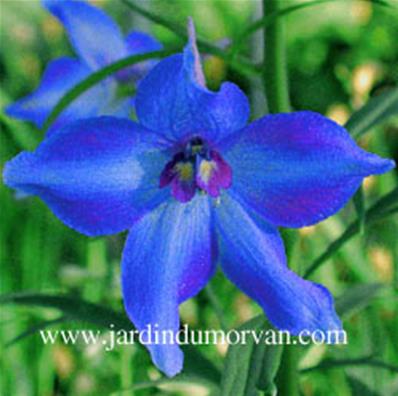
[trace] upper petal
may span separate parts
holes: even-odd
[[[137,31],[131,31],[127,36],[125,40],[128,55],[134,55],[143,54],[149,52],[161,50],[163,46],[160,42],[150,35],[146,33]],[[145,76],[148,72],[157,62],[156,60],[150,60],[141,62],[125,69],[117,73],[117,78],[122,81],[128,81],[132,79],[136,81],[140,79]]]
[[[345,129],[334,122],[318,114],[310,112],[295,112],[297,113],[270,115],[259,119],[221,144],[223,156],[230,165],[233,173],[233,181],[231,189],[235,197],[239,198],[260,213],[273,224],[288,227],[299,227],[314,224],[330,216],[342,208],[360,185],[364,177],[386,172],[394,167],[394,162],[364,151],[354,142]]]
[[[312,331],[319,330],[324,331],[341,329],[341,324],[335,312],[331,295],[325,287],[303,279],[289,269],[286,265],[283,243],[276,228],[270,225],[253,213],[249,213],[245,208],[226,193],[222,196],[221,201],[215,212],[216,226],[220,234],[220,260],[221,266],[226,275],[243,291],[261,305],[271,323],[280,329],[287,330],[296,335],[304,330]]]
[[[241,128],[246,124],[249,114],[249,105],[245,94],[234,84],[226,82],[221,87],[220,92],[212,92],[206,88],[202,70],[193,32],[191,32],[190,40],[183,53],[168,57],[158,63],[140,83],[137,91],[136,102],[137,115],[141,123],[150,129],[163,132],[168,138],[175,140],[198,134],[204,138],[213,141]]]
[[[55,16],[61,21],[68,33],[70,40],[78,55],[93,69],[98,69],[127,55],[126,44],[119,28],[111,18],[98,8],[90,5],[83,1],[42,0],[44,6]]]
[[[125,309],[135,326],[140,330],[145,330],[149,325],[153,329],[175,333],[179,330],[179,318],[178,307],[180,303],[196,294],[207,282],[214,271],[215,247],[211,227],[210,206],[209,199],[205,196],[197,196],[187,204],[182,204],[176,201],[169,201],[161,205],[134,224],[128,236],[122,262],[122,285]],[[182,368],[183,356],[179,346],[169,342],[147,345],[154,362],[167,376],[175,376]]]
[[[126,42],[129,54],[131,55],[138,54],[160,50],[162,48],[162,44],[152,36],[146,33],[138,31],[131,31],[126,38]]]
[[[33,122],[39,128],[41,128],[53,108],[66,92],[90,74],[90,69],[78,60],[66,57],[64,57],[51,61],[45,69],[40,85],[33,93],[23,98],[7,107],[6,112],[9,116]],[[96,115],[103,104],[108,100],[109,87],[106,83],[102,83],[95,86],[83,94],[75,101],[60,115],[56,121],[58,127],[66,123],[80,118],[84,118]]]
[[[130,121],[111,117],[100,117],[71,123],[44,140],[35,152],[23,152],[7,163],[4,170],[4,180],[5,184],[22,192],[39,196],[65,224],[78,231],[88,235],[99,235],[115,233],[129,228],[138,217],[161,202],[167,194],[158,188],[159,175],[166,161],[160,149],[155,143],[159,138]]]

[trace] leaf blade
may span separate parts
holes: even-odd
[[[271,327],[262,314],[258,315],[241,325],[237,330],[238,332],[256,331],[256,339],[252,333],[250,333],[247,344],[230,345],[225,359],[221,382],[221,394],[224,396],[253,396],[258,395],[259,391],[264,391],[268,394],[271,394],[275,388],[274,381],[281,360],[283,345],[267,345],[265,339],[267,332]]]
[[[54,308],[59,310],[68,318],[91,323],[107,329],[109,329],[110,324],[114,324],[114,329],[134,330],[133,325],[125,315],[99,305],[66,295],[57,295],[34,293],[13,293],[0,296],[0,304],[16,304],[30,306],[40,306],[46,308]],[[182,346],[185,354],[185,372],[199,374],[206,381],[218,386],[220,378],[219,370],[192,345]],[[198,365],[201,370],[196,370]]]
[[[371,284],[364,284],[356,285],[347,290],[343,295],[336,299],[335,304],[336,311],[340,317],[347,316],[367,306],[371,301],[375,297],[376,297],[381,290],[387,286],[379,283],[373,283]]]
[[[359,138],[369,131],[371,128],[380,123],[395,115],[398,115],[398,88],[394,88],[370,99],[365,105],[352,115],[345,125],[346,128],[354,138]]]
[[[197,42],[199,50],[216,56],[224,60],[236,72],[249,78],[253,74],[260,74],[262,70],[253,65],[252,63],[248,58],[231,56],[220,48],[198,37]],[[177,24],[171,22],[160,16],[141,7],[137,4],[129,0],[120,0],[134,12],[156,23],[161,25],[173,33],[179,38],[185,41],[189,38],[185,28]]]
[[[304,274],[304,278],[308,278],[316,270],[327,260],[335,254],[343,245],[360,231],[359,221],[357,220],[350,224],[342,234],[328,246],[324,252],[316,259],[313,262],[306,270]],[[398,187],[397,187],[379,199],[371,208],[366,211],[365,220],[366,227],[371,224],[380,219],[391,215],[391,211],[393,207],[398,199]]]
[[[247,344],[230,345],[225,360],[221,380],[221,394],[224,396],[244,396],[249,373],[251,359],[254,347],[254,340],[252,337]],[[258,329],[264,325],[265,319],[263,315],[259,315],[246,322],[237,329],[239,331]]]
[[[326,359],[319,364],[315,366],[310,367],[300,370],[300,373],[306,373],[319,370],[325,370],[334,368],[338,367],[353,366],[367,366],[379,368],[389,370],[393,372],[398,373],[398,366],[373,358],[373,356],[364,356],[366,357],[343,359]]]
[[[20,341],[30,336],[35,334],[38,331],[55,324],[61,323],[66,321],[68,319],[64,316],[62,316],[55,319],[50,320],[42,321],[33,326],[30,327],[24,331],[7,342],[6,343],[4,347],[8,348]]]
[[[357,192],[355,194],[353,198],[353,202],[356,210],[357,216],[359,223],[359,232],[362,236],[363,235],[365,230],[366,214],[365,198],[364,193],[363,186],[361,185]]]

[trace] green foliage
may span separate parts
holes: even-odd
[[[337,295],[336,310],[341,315],[350,338],[348,346],[321,350],[307,348],[282,353],[282,347],[254,343],[252,338],[247,345],[230,346],[225,356],[214,346],[185,346],[185,372],[174,379],[162,378],[153,368],[146,351],[139,346],[102,353],[63,344],[43,345],[37,334],[39,329],[69,328],[83,324],[108,329],[110,323],[127,330],[131,325],[121,308],[118,265],[124,236],[92,240],[79,235],[60,224],[43,204],[32,198],[17,201],[7,188],[0,186],[2,213],[0,228],[1,295],[0,300],[1,371],[0,394],[25,395],[69,394],[194,395],[198,385],[215,395],[274,395],[276,383],[298,373],[296,366],[289,367],[284,360],[291,352],[300,363],[300,393],[306,395],[393,395],[397,393],[396,380],[398,353],[397,316],[398,254],[396,242],[398,202],[396,174],[388,174],[377,179],[371,187],[364,185],[355,198],[356,214],[348,207],[338,215],[319,225],[309,235],[293,230],[282,230],[292,266],[306,269],[305,274],[326,285]],[[262,75],[269,88],[267,95],[271,111],[288,111],[290,97],[293,108],[317,110],[331,115],[336,104],[352,114],[345,126],[355,138],[359,138],[370,150],[385,156],[396,156],[397,140],[398,91],[396,87],[396,51],[397,21],[395,4],[390,1],[288,1],[268,15],[262,15],[252,2],[217,1],[155,0],[143,2],[124,0],[104,4],[110,12],[118,12],[122,23],[154,32],[166,45],[166,50],[123,59],[92,74],[64,96],[48,118],[44,130],[83,92],[122,68],[146,59],[160,58],[181,49],[186,39],[185,22],[190,14],[197,22],[200,50],[207,55],[205,60],[207,76],[217,85],[224,79],[237,82],[256,105],[261,89],[258,80]],[[2,5],[1,26],[2,51],[0,57],[2,86],[0,103],[2,107],[32,90],[39,79],[44,66],[51,58],[67,54],[68,46],[60,28],[32,1],[22,7],[13,1]],[[182,307],[182,320],[197,329],[212,328],[269,329],[258,307],[217,274],[210,287]],[[0,153],[3,163],[21,150],[33,150],[44,134],[25,123],[15,121],[0,113],[1,136]],[[256,57],[258,42],[255,33],[265,27],[277,47],[265,48],[268,58],[263,65]],[[355,75],[363,65],[370,65],[375,74],[366,76],[372,81],[365,91],[356,87]],[[287,41],[283,43],[275,32],[282,20],[287,26]],[[214,43],[225,36],[232,38],[232,44],[224,50]],[[260,114],[265,114],[265,107],[260,104]],[[283,367],[276,378],[281,360]]]
[[[354,137],[358,138],[367,132],[371,130],[371,128],[379,124],[393,116],[398,116],[398,88],[387,90],[387,91],[377,96],[372,98],[358,111],[354,113],[346,124],[346,127]]]
[[[256,343],[254,336],[249,334],[245,343],[229,346],[227,355],[225,360],[221,384],[221,394],[227,396],[234,396],[253,395],[257,394],[258,382],[264,377],[265,387],[271,384],[276,373],[275,366],[278,367],[279,360],[277,355],[273,354],[274,360],[268,356],[268,362],[263,361],[267,349],[264,343]],[[241,332],[254,330],[260,338],[259,331],[269,329],[269,325],[267,325],[263,315],[259,315],[240,326],[237,331]]]
[[[335,304],[336,308],[336,312],[342,317],[348,316],[369,305],[372,300],[380,293],[384,286],[383,284],[375,283],[370,283],[368,284],[360,284],[355,286],[348,290],[341,296],[336,300]]]
[[[347,227],[341,236],[330,244],[323,254],[318,257],[309,267],[306,271],[304,276],[308,277],[320,266],[333,255],[347,242],[360,231],[360,220],[357,220]],[[370,224],[385,217],[389,217],[391,214],[395,213],[398,196],[398,188],[395,188],[394,190],[376,202],[365,214],[365,224]]]

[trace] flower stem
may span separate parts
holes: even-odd
[[[263,74],[263,78],[268,107],[270,113],[288,112],[290,108],[286,62],[283,19],[279,17],[275,22],[264,29],[264,51]],[[265,16],[280,11],[281,0],[263,0],[263,12]]]
[[[263,74],[264,89],[266,94],[269,113],[289,112],[290,108],[285,50],[284,31],[283,20],[279,17],[275,22],[264,29],[264,51]],[[298,359],[298,350],[296,346],[292,345],[285,345],[283,352],[280,367],[276,378],[276,382],[278,395],[285,396],[299,396]],[[287,249],[289,265],[292,270],[292,259],[293,246],[297,236],[296,231],[286,230],[283,235],[287,243]],[[263,12],[265,16],[279,11],[281,7],[281,0],[263,0]]]

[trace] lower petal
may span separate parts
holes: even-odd
[[[341,329],[341,323],[335,312],[331,295],[325,287],[301,278],[287,267],[283,244],[277,229],[247,210],[225,193],[216,209],[216,227],[220,234],[220,254],[221,266],[227,277],[233,282],[244,292],[260,304],[271,323],[280,329],[287,330],[296,335],[303,330],[312,331],[319,330],[324,331]]]
[[[174,333],[179,330],[179,304],[199,292],[214,272],[215,248],[211,227],[210,204],[207,196],[198,196],[185,205],[175,201],[169,201],[146,215],[133,226],[127,240],[122,262],[122,284],[125,308],[130,318],[138,330],[145,330],[149,325],[153,328]],[[152,359],[159,369],[169,376],[175,376],[182,368],[183,356],[179,346],[170,342],[165,344],[153,344],[148,346]]]

